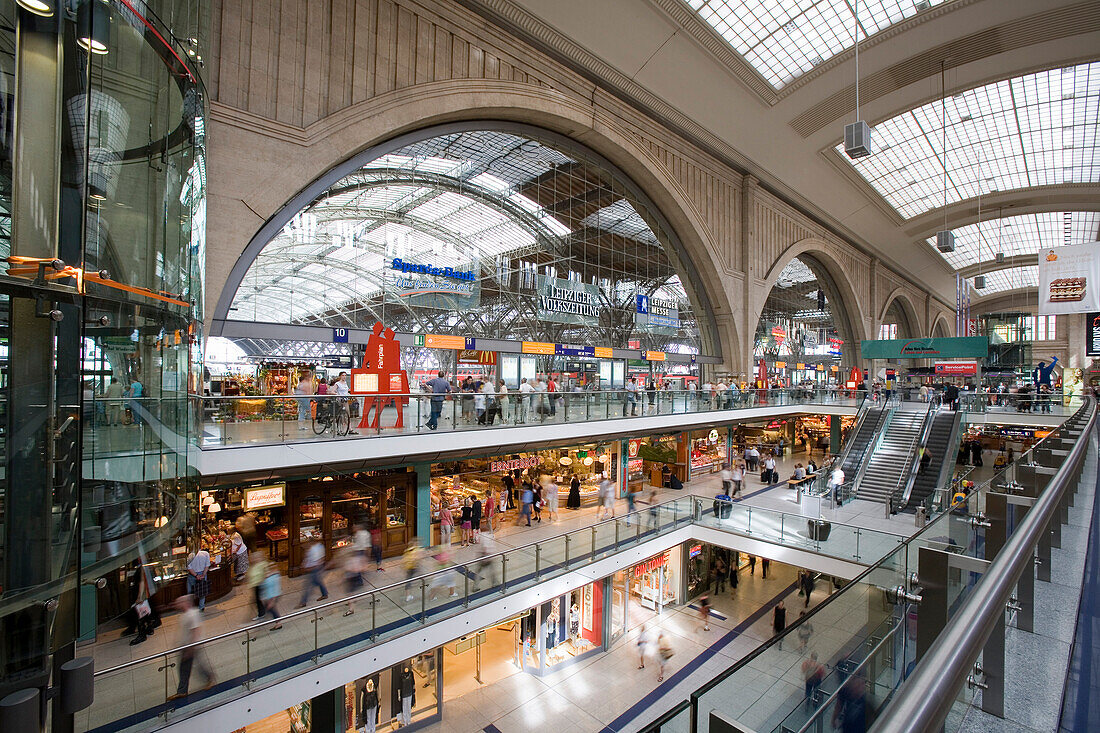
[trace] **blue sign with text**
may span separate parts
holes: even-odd
[[[333,343],[348,343],[349,340],[348,329],[344,328],[333,328],[333,337],[332,339]]]

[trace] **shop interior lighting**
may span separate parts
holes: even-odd
[[[584,466],[589,467],[593,465],[594,461],[593,456],[586,456],[582,462]]]
[[[569,466],[573,464],[573,459],[567,456],[562,456],[559,460],[559,464],[563,466]]]
[[[166,516],[163,515],[157,519],[154,524],[155,528],[160,528],[165,526],[169,522]]]
[[[77,9],[77,44],[85,50],[91,53],[101,55],[108,53],[108,47],[110,27],[110,16],[109,7],[101,0],[90,0]]]
[[[208,509],[209,513],[213,514],[218,513],[222,510],[221,504],[216,502],[211,504]]]
[[[733,2],[729,0],[685,0],[686,4],[708,24],[774,88],[778,90],[810,70],[854,45],[849,6],[845,0],[776,0],[772,2]],[[922,0],[918,2],[903,0],[863,0],[865,10],[860,28],[861,35],[865,38],[947,0]]]
[[[948,171],[947,204],[975,198],[979,179],[975,174],[978,148],[984,149],[983,171],[986,190],[1002,192],[1040,186],[1100,182],[1100,157],[1097,153],[1097,110],[1100,106],[1100,61],[1015,77],[968,90],[945,99],[946,117],[941,116],[940,99],[875,124],[876,155],[850,162],[857,172],[906,220],[944,206],[941,180],[945,146]],[[843,142],[834,149],[843,156]]]
[[[202,502],[203,506],[209,506],[215,503],[215,500],[213,496],[208,495],[202,498]]]
[[[51,17],[55,11],[55,0],[16,0],[19,6],[36,15],[43,17]]]

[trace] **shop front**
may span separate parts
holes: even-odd
[[[690,433],[690,476],[694,477],[720,471],[723,464],[728,461],[726,434],[725,429],[712,428],[708,429],[697,430]]]
[[[598,485],[606,473],[614,483],[618,474],[612,446],[605,444],[588,444],[578,446],[433,464],[431,469],[430,490],[432,533],[432,545],[440,542],[439,515],[441,507],[446,506],[455,514],[467,499],[481,501],[483,506],[491,492],[497,506],[519,508],[523,482],[537,483],[546,478],[552,479],[559,487],[559,510],[565,510],[595,505],[598,498]],[[509,483],[513,494],[508,496]]]
[[[610,639],[614,640],[633,629],[660,616],[666,607],[677,605],[683,601],[682,546],[677,546],[614,574],[611,579],[609,611],[611,615],[609,626]]]

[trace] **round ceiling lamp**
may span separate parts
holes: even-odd
[[[51,17],[55,11],[55,3],[51,0],[16,0],[19,6],[36,15],[43,17]]]
[[[594,461],[593,456],[586,456],[582,462],[584,466],[589,467],[593,465]]]
[[[573,461],[571,457],[566,456],[562,456],[559,460],[559,464],[563,466],[568,466],[572,465]]]
[[[77,10],[77,44],[85,50],[91,53],[101,55],[108,53],[108,43],[110,26],[109,7],[100,0],[91,0],[83,6]]]

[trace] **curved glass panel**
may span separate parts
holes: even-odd
[[[754,354],[756,359],[805,363],[810,371],[815,371],[818,364],[828,366],[839,362],[845,336],[841,334],[834,312],[840,299],[830,295],[834,288],[823,268],[810,257],[802,256],[794,259],[783,268],[769,293],[756,328]],[[787,367],[793,369],[795,365],[791,362]]]
[[[370,162],[333,185],[297,215],[259,253],[237,289],[229,314],[234,320],[368,329],[379,319],[399,333],[431,333],[626,347],[634,339],[644,348],[683,353],[699,351],[699,332],[689,297],[669,256],[672,240],[653,211],[635,197],[613,171],[582,154],[527,135],[485,130],[443,135],[412,144]]]
[[[934,209],[989,192],[1068,183],[1095,183],[1100,181],[1100,160],[1097,156],[1097,124],[1100,113],[1100,63],[1090,63],[1016,77],[961,92],[946,100],[946,197],[944,190],[945,167],[943,109],[940,99],[876,124],[872,138],[872,155],[852,161],[843,154],[843,144],[836,145],[836,151],[906,219]]]
[[[991,272],[985,274],[986,282],[986,288],[973,291],[979,296],[987,296],[995,293],[1026,288],[1038,288],[1038,267],[1033,265],[1005,269]],[[969,282],[973,287],[973,278],[969,278]]]
[[[738,2],[734,0],[686,0],[687,4],[710,25],[755,69],[775,88],[779,89],[811,69],[854,45],[855,20],[851,4],[845,0],[781,0],[777,2]],[[922,3],[903,0],[863,0],[859,5],[861,43],[872,35],[945,0],[926,0]]]
[[[982,262],[993,262],[998,251],[1008,257],[1032,254],[1053,247],[1095,241],[1100,233],[1100,212],[1053,212],[1005,217],[982,222],[955,228],[955,251],[940,254],[955,270]],[[935,237],[928,237],[927,242],[935,249]]]

